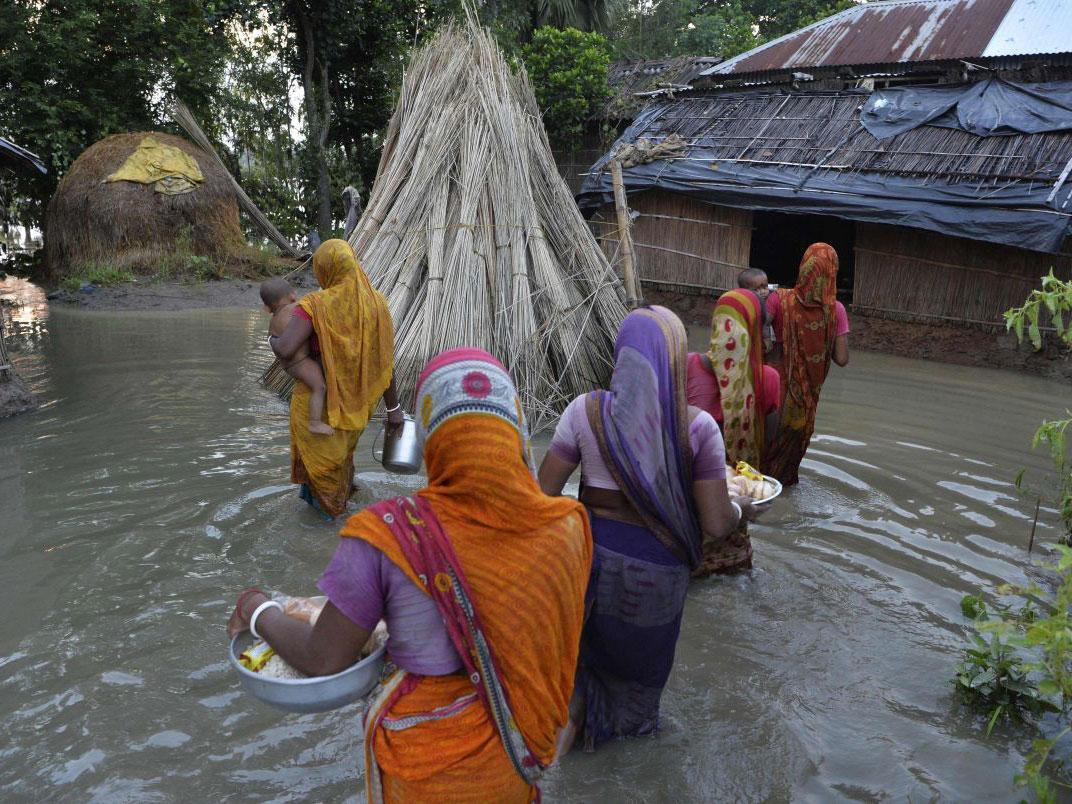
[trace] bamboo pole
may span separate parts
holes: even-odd
[[[614,194],[624,282],[628,296],[627,305],[631,310],[643,303],[642,291],[636,273],[636,257],[631,235],[631,224],[624,186],[621,163],[615,159],[610,162]]]
[[[0,381],[6,381],[12,378],[13,371],[7,351],[4,336],[4,318],[2,310],[0,310]]]
[[[175,98],[173,102],[172,117],[200,147],[208,153],[224,171],[230,180],[241,207],[269,239],[278,246],[284,255],[297,259],[303,256],[276,228],[251,200],[229,171],[189,110],[179,99]]]

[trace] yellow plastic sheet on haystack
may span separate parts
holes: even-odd
[[[105,182],[128,181],[146,184],[153,184],[156,192],[175,195],[193,191],[205,179],[195,159],[178,147],[163,144],[152,136],[146,136],[119,169],[106,178]]]

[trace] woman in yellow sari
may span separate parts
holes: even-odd
[[[393,379],[393,324],[383,296],[375,290],[362,270],[349,243],[335,238],[320,245],[312,260],[313,273],[322,290],[305,295],[282,335],[268,339],[275,353],[283,361],[290,360],[307,341],[311,355],[320,360],[326,384],[325,420],[336,432],[332,435],[311,433],[307,427],[310,390],[300,382],[294,385],[290,404],[291,482],[301,484],[301,498],[330,518],[341,514],[352,491],[353,452],[379,400],[383,398],[391,425],[401,424],[403,413],[397,399]]]
[[[251,626],[291,665],[313,676],[334,673],[352,664],[379,619],[387,621],[389,656],[398,669],[373,694],[364,718],[367,801],[372,802],[528,802],[538,798],[538,776],[555,759],[567,727],[593,550],[589,521],[580,502],[542,494],[529,465],[526,426],[517,393],[506,371],[492,356],[478,349],[456,349],[441,354],[426,367],[418,383],[419,432],[424,442],[429,485],[414,495],[381,502],[350,518],[341,532],[338,548],[319,585],[329,600],[314,626],[288,616],[257,589],[242,593],[228,627],[231,634]]]

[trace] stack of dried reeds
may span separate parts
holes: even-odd
[[[484,347],[502,361],[515,380],[530,420],[537,426],[559,412],[572,397],[604,383],[611,369],[613,340],[625,311],[623,287],[601,252],[555,166],[527,75],[510,69],[494,41],[471,15],[465,25],[449,25],[412,57],[383,146],[377,177],[365,212],[350,240],[373,284],[387,297],[395,328],[396,380],[405,403],[410,404],[417,375],[427,360],[443,349],[464,345]]]

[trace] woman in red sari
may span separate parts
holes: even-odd
[[[807,248],[801,263],[795,288],[776,290],[780,315],[775,317],[775,335],[781,345],[781,359],[773,362],[779,373],[783,395],[779,428],[765,457],[763,471],[777,478],[786,486],[798,483],[798,471],[814,431],[818,399],[832,360],[842,367],[848,363],[847,322],[840,322],[836,292],[838,255],[829,244],[817,243]]]

